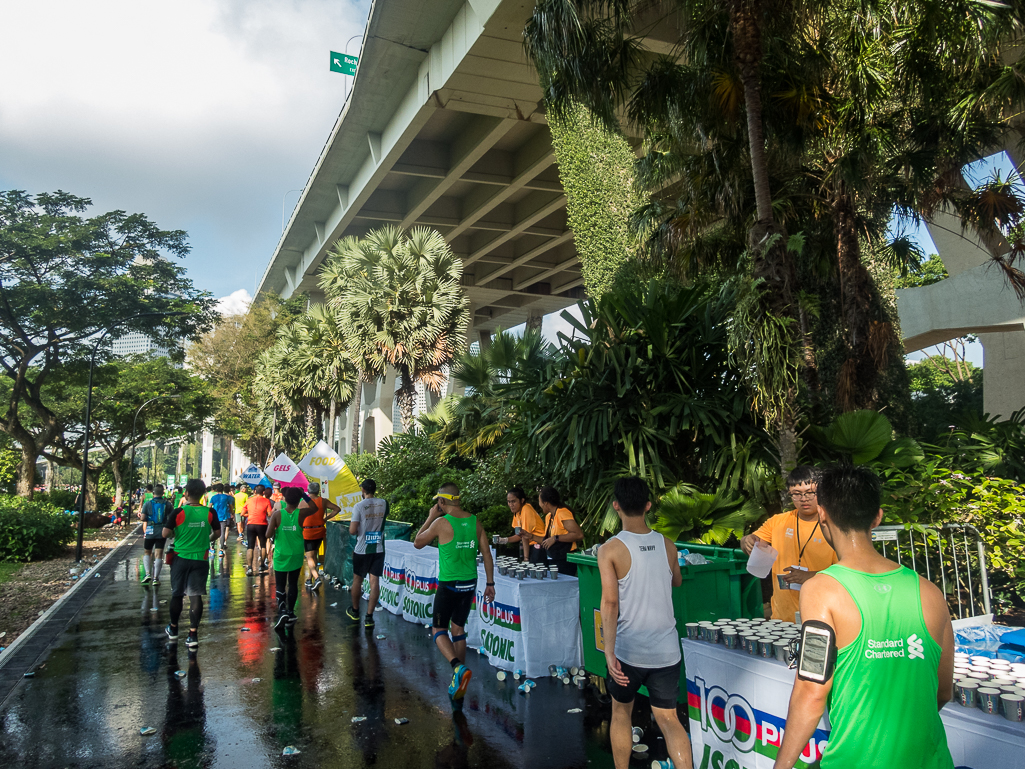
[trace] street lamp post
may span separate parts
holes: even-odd
[[[122,319],[113,326],[103,331],[93,347],[90,360],[84,429],[83,454],[82,461],[83,465],[81,486],[79,498],[79,522],[77,535],[76,556],[75,561],[81,561],[83,546],[84,524],[84,516],[86,504],[91,415],[91,400],[93,385],[93,376],[96,356],[99,347],[110,332],[120,326],[129,321],[145,317],[169,317],[185,315],[185,312],[152,312],[136,314]]]
[[[135,440],[137,420],[141,411],[148,405],[156,400],[165,399],[173,399],[182,397],[181,393],[157,396],[146,401],[136,410],[133,420],[131,446],[131,454],[129,470],[130,479],[134,473],[134,463],[136,444]],[[131,521],[132,509],[132,489],[129,489],[128,504],[128,517]]]

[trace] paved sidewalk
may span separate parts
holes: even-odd
[[[182,642],[168,650],[163,633],[170,590],[166,568],[163,584],[149,589],[138,582],[139,543],[98,582],[100,587],[56,640],[35,678],[19,681],[0,712],[0,760],[10,767],[321,767],[476,767],[529,769],[612,766],[607,739],[607,711],[593,697],[550,679],[541,680],[529,698],[517,693],[512,678],[501,684],[484,658],[471,651],[467,662],[474,671],[463,719],[452,718],[446,689],[451,669],[435,650],[424,628],[379,611],[375,631],[366,632],[343,616],[348,594],[325,586],[317,596],[301,591],[295,641],[283,642],[273,630],[274,574],[247,579],[235,541],[212,573],[197,653],[189,655],[184,643],[185,611]],[[299,748],[299,756],[281,757],[286,745]],[[154,727],[155,735],[140,736],[142,727]],[[395,718],[409,718],[407,725],[395,725]]]

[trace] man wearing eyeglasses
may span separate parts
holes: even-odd
[[[772,567],[771,577],[773,581],[772,618],[793,622],[798,611],[801,586],[815,574],[838,562],[836,553],[825,539],[820,528],[816,493],[819,471],[807,465],[799,465],[788,475],[786,481],[789,494],[796,508],[771,517],[757,530],[741,539],[741,547],[749,556],[755,547],[772,547],[779,553]]]

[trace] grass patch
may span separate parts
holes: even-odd
[[[0,584],[10,581],[14,576],[25,564],[12,562],[0,562]]]

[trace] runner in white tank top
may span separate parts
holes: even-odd
[[[674,543],[646,526],[645,515],[651,508],[647,485],[641,478],[622,478],[616,482],[613,505],[621,520],[622,532],[599,548],[598,561],[602,582],[601,619],[608,670],[607,689],[613,700],[610,736],[616,769],[628,769],[632,747],[631,718],[635,696],[642,685],[647,688],[653,715],[664,736],[671,762],[654,762],[652,766],[692,769],[691,745],[676,712],[679,689],[681,654],[672,603],[672,588],[683,584]]]

